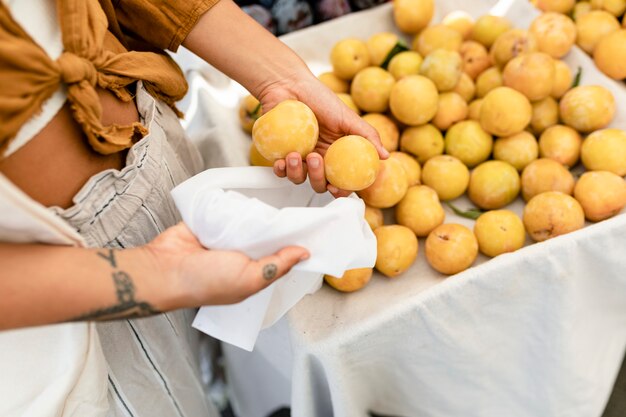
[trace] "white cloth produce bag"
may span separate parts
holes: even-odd
[[[184,221],[205,247],[217,250],[238,250],[255,259],[269,255],[286,246],[297,245],[309,250],[311,258],[298,264],[286,275],[262,291],[237,304],[202,307],[194,320],[194,327],[216,338],[247,350],[252,350],[260,330],[273,324],[304,296],[320,288],[325,273],[341,277],[347,269],[373,267],[376,259],[376,238],[364,218],[364,202],[355,196],[335,199],[328,193],[316,194],[307,182],[297,185],[275,176],[269,167],[241,167],[209,169],[182,183],[171,192]]]

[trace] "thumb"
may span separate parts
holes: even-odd
[[[304,248],[296,246],[290,246],[282,249],[274,254],[249,263],[244,272],[244,274],[253,284],[255,292],[260,290],[268,286],[275,281],[289,272],[294,265],[309,258],[309,252]]]

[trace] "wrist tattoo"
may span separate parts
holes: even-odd
[[[265,265],[262,270],[263,278],[268,281],[271,280],[276,277],[277,273],[277,267],[275,264],[271,263]]]
[[[100,321],[144,317],[161,313],[147,302],[139,301],[135,299],[136,290],[131,276],[125,271],[118,270],[113,271],[111,275],[114,283],[117,300],[117,304],[107,307],[98,309],[75,318],[69,321],[90,320],[96,320]],[[105,259],[116,269],[117,266],[113,250],[109,249],[107,255],[97,251],[97,255]]]
[[[113,250],[114,249],[108,249],[108,253],[97,252],[96,254],[100,257],[107,261],[113,268],[116,268],[117,266],[115,258],[115,254]]]

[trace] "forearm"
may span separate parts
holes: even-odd
[[[287,79],[299,79],[303,76],[312,76],[305,63],[289,48],[245,13],[232,0],[221,0],[201,17],[195,27],[189,34],[183,44],[187,48],[245,87],[248,91],[257,97],[268,85]]]
[[[150,255],[141,249],[116,250],[106,249],[91,249],[44,245],[23,245],[2,243],[0,247],[0,254],[2,273],[0,280],[0,329],[4,329],[80,320],[105,320],[145,316],[174,308],[176,293],[154,267]]]

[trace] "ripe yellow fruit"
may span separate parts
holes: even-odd
[[[469,104],[468,109],[468,119],[471,120],[480,121],[480,112],[482,104],[483,99],[475,99]]]
[[[523,210],[523,222],[526,230],[533,240],[538,241],[542,241],[580,229],[584,226],[584,213],[580,204],[572,196],[556,191],[549,191],[534,196],[525,206]]]
[[[491,58],[486,48],[478,42],[469,40],[462,43],[459,52],[463,59],[463,71],[469,75],[474,81],[484,71],[492,65]]]
[[[457,158],[470,168],[475,166],[488,159],[491,153],[493,145],[493,140],[491,135],[482,128],[479,122],[472,120],[466,120],[454,124],[447,132],[445,138],[445,153]]]
[[[374,231],[377,241],[377,256],[375,268],[384,275],[390,278],[396,277],[406,271],[413,263],[416,259],[419,247],[417,238],[413,232],[407,227],[399,225],[389,225],[376,228]]]
[[[428,263],[436,270],[441,273],[448,275],[452,275],[460,272],[470,267],[474,262],[478,254],[478,242],[473,232],[465,226],[458,224],[443,224],[432,231],[428,236],[425,243],[425,253]]]
[[[319,134],[319,128],[317,120],[312,110],[303,103],[295,100],[285,100],[263,115],[254,123],[252,134],[253,141],[257,149],[266,160],[273,161],[284,158],[291,152],[298,152],[303,158],[315,148]]]
[[[511,136],[499,138],[494,142],[493,151],[493,159],[500,160],[510,164],[519,171],[522,171],[528,164],[537,159],[539,151],[536,138],[530,133],[526,131],[521,132]]]
[[[476,94],[478,98],[483,98],[491,91],[499,87],[503,86],[503,81],[502,72],[498,68],[494,66],[485,70],[477,77],[476,82]]]
[[[503,68],[509,61],[518,56],[527,53],[538,51],[538,42],[534,34],[526,30],[518,29],[511,29],[498,37],[490,49],[490,56],[493,64]]]
[[[390,157],[399,160],[402,164],[406,174],[409,187],[415,185],[420,184],[421,178],[421,169],[419,164],[417,160],[409,154],[404,152],[397,151],[390,153]]]
[[[512,23],[507,19],[503,17],[490,15],[483,15],[476,20],[471,33],[470,38],[480,43],[489,49],[500,35],[512,28]]]
[[[541,158],[549,158],[554,160],[567,167],[573,167],[578,161],[582,144],[582,139],[578,132],[570,127],[562,125],[555,125],[545,130],[541,135],[539,139],[539,150]]]
[[[578,1],[574,7],[572,14],[574,21],[576,21],[581,17],[586,14],[587,14],[593,10],[593,9],[590,2],[588,1]]]
[[[408,228],[416,235],[421,237],[426,236],[435,228],[444,222],[445,217],[445,213],[435,191],[430,187],[423,185],[417,185],[409,188],[404,197],[398,204],[395,209],[396,222]]]
[[[626,183],[623,178],[609,171],[593,171],[591,172],[586,172],[579,178],[574,189],[574,197],[581,205],[588,220],[596,222],[606,219],[615,215],[621,211],[626,205]]]
[[[560,13],[565,14],[569,13],[574,7],[576,0],[536,0],[536,6],[541,10],[545,12],[556,12]]]
[[[429,122],[435,115],[437,111],[438,99],[439,95],[436,86],[431,80],[426,77],[418,75],[411,75],[403,78],[396,82],[391,91],[389,102],[390,109],[394,117],[402,123],[411,126],[421,125]]]
[[[584,140],[581,149],[581,160],[586,169],[591,171],[600,170],[610,171],[620,176],[626,176],[626,131],[619,129],[604,129],[592,133]]]
[[[325,175],[329,183],[340,189],[355,191],[361,190],[368,187],[373,184],[379,171],[380,161],[375,147],[366,139],[357,135],[349,135],[341,138],[332,143],[325,153],[324,158]]]
[[[626,10],[626,0],[591,0],[591,5],[593,9],[599,9],[604,10],[617,17],[622,16]]]
[[[594,10],[580,17],[576,21],[577,37],[576,42],[579,47],[589,54],[592,54],[598,42],[605,36],[615,31],[619,30],[620,26],[619,22],[616,17],[605,11],[599,10]]]
[[[323,84],[330,88],[333,92],[338,93],[349,93],[349,82],[345,80],[340,78],[332,72],[324,72],[319,75],[318,78]]]
[[[509,87],[499,87],[489,92],[485,97],[481,105],[480,116],[480,124],[484,130],[494,135],[504,137],[513,135],[522,131],[528,126],[532,117],[532,107],[528,99],[521,93]]]
[[[358,269],[347,270],[342,277],[338,278],[331,275],[324,275],[325,282],[333,288],[342,292],[354,292],[366,286],[373,274],[373,268],[356,268]]]
[[[463,72],[460,77],[459,81],[452,91],[460,95],[464,99],[467,104],[474,98],[476,92],[476,88],[474,83],[471,78],[467,73]]]
[[[384,216],[382,210],[378,208],[371,207],[366,205],[365,208],[365,212],[364,216],[366,221],[372,230],[376,229],[384,224]]]
[[[555,74],[554,60],[547,54],[540,52],[532,52],[514,58],[506,65],[502,74],[504,85],[512,88],[524,94],[529,100],[534,101],[541,100],[549,96],[553,89]]]
[[[430,22],[434,13],[434,0],[395,0],[393,3],[393,15],[396,26],[403,32],[410,34],[416,34],[426,27]]]
[[[597,67],[604,73],[615,80],[621,80],[626,79],[626,29],[621,29],[609,34],[601,39],[596,46],[593,56]]]
[[[490,257],[494,257],[504,253],[512,252],[523,247],[526,235],[524,226],[520,216],[509,210],[493,210],[480,215],[476,221],[473,230],[478,242],[480,252]]]
[[[438,109],[436,114],[432,121],[432,124],[442,131],[446,130],[455,123],[459,122],[467,118],[468,110],[467,102],[458,94],[454,92],[446,92],[448,93],[443,93],[439,96],[438,105]]]
[[[536,134],[540,134],[549,127],[556,125],[559,121],[559,106],[556,100],[550,96],[544,98],[544,99],[532,102],[532,115],[530,125],[532,131]]]
[[[344,80],[349,81],[360,71],[370,65],[370,58],[366,43],[358,39],[349,38],[340,41],[335,44],[331,51],[330,59],[334,74],[338,77]]]
[[[432,26],[428,27],[421,32],[415,38],[412,45],[412,49],[418,52],[421,56],[425,57],[430,53],[437,49],[441,49],[458,52],[463,41],[462,36],[456,31],[442,24]]]
[[[437,193],[439,200],[452,200],[462,195],[466,190],[468,186],[470,177],[469,169],[458,158],[447,155],[441,155],[430,158],[425,164],[422,173],[422,183],[432,188]]]
[[[260,166],[271,167],[273,166],[273,162],[266,159],[261,155],[254,144],[255,143],[251,143],[249,150],[249,161],[252,166]]]
[[[255,97],[251,95],[246,95],[240,103],[238,114],[240,123],[242,127],[247,133],[251,133],[253,126],[255,122],[262,114],[262,110],[259,101]]]
[[[467,193],[470,200],[480,208],[489,210],[502,208],[510,203],[516,198],[519,193],[520,187],[520,177],[516,169],[511,165],[505,162],[496,160],[490,160],[479,165],[472,171]]]
[[[551,96],[556,99],[559,99],[570,89],[573,82],[573,77],[570,69],[566,63],[560,60],[554,60],[555,72],[555,76]]]
[[[379,67],[367,67],[357,73],[354,78],[351,85],[350,90],[351,95],[356,105],[365,112],[376,112],[380,113],[384,112],[388,109],[391,90],[395,83],[395,78],[387,71]]]
[[[537,41],[539,51],[546,53],[554,58],[560,58],[566,55],[575,43],[577,34],[575,23],[567,16],[560,13],[548,12],[541,15],[534,20],[530,27],[530,31],[535,37]]]
[[[447,26],[455,30],[460,33],[463,39],[467,39],[471,34],[472,29],[474,24],[474,20],[471,15],[463,11],[457,10],[449,13],[442,19],[442,23]]]
[[[521,189],[523,200],[528,201],[538,194],[549,191],[558,191],[567,194],[571,194],[573,190],[575,181],[573,176],[570,171],[558,162],[552,159],[544,158],[540,158],[527,165],[522,172],[521,179]]]
[[[396,80],[398,80],[408,75],[418,75],[423,59],[421,55],[414,51],[404,51],[395,55],[388,64],[388,71],[393,75]]]
[[[461,56],[458,52],[441,49],[437,49],[426,55],[420,69],[420,74],[425,76],[432,80],[439,92],[451,91],[458,83],[461,76],[463,64]]]
[[[586,85],[576,87],[567,92],[560,101],[560,116],[564,123],[580,132],[586,133],[601,129],[607,126],[612,121],[615,114],[615,100],[611,92],[607,89],[601,86],[595,85]]]
[[[370,57],[370,64],[374,66],[380,66],[384,61],[390,52],[398,42],[399,38],[396,34],[389,32],[381,32],[370,36],[366,42]]]
[[[424,124],[424,125],[406,128],[402,133],[400,139],[400,149],[415,156],[420,164],[424,164],[429,159],[434,156],[443,154],[445,144],[443,136],[439,130],[431,124]]]
[[[384,114],[376,113],[369,113],[362,116],[362,119],[375,128],[379,135],[383,146],[388,152],[392,152],[398,150],[399,138],[400,134],[397,126],[394,121]]]
[[[388,208],[393,206],[399,202],[404,196],[408,188],[408,179],[402,163],[398,160],[394,158],[390,158],[380,161],[380,168],[377,176],[374,182],[368,187],[360,190],[358,194],[365,202],[369,206],[380,208]]]

